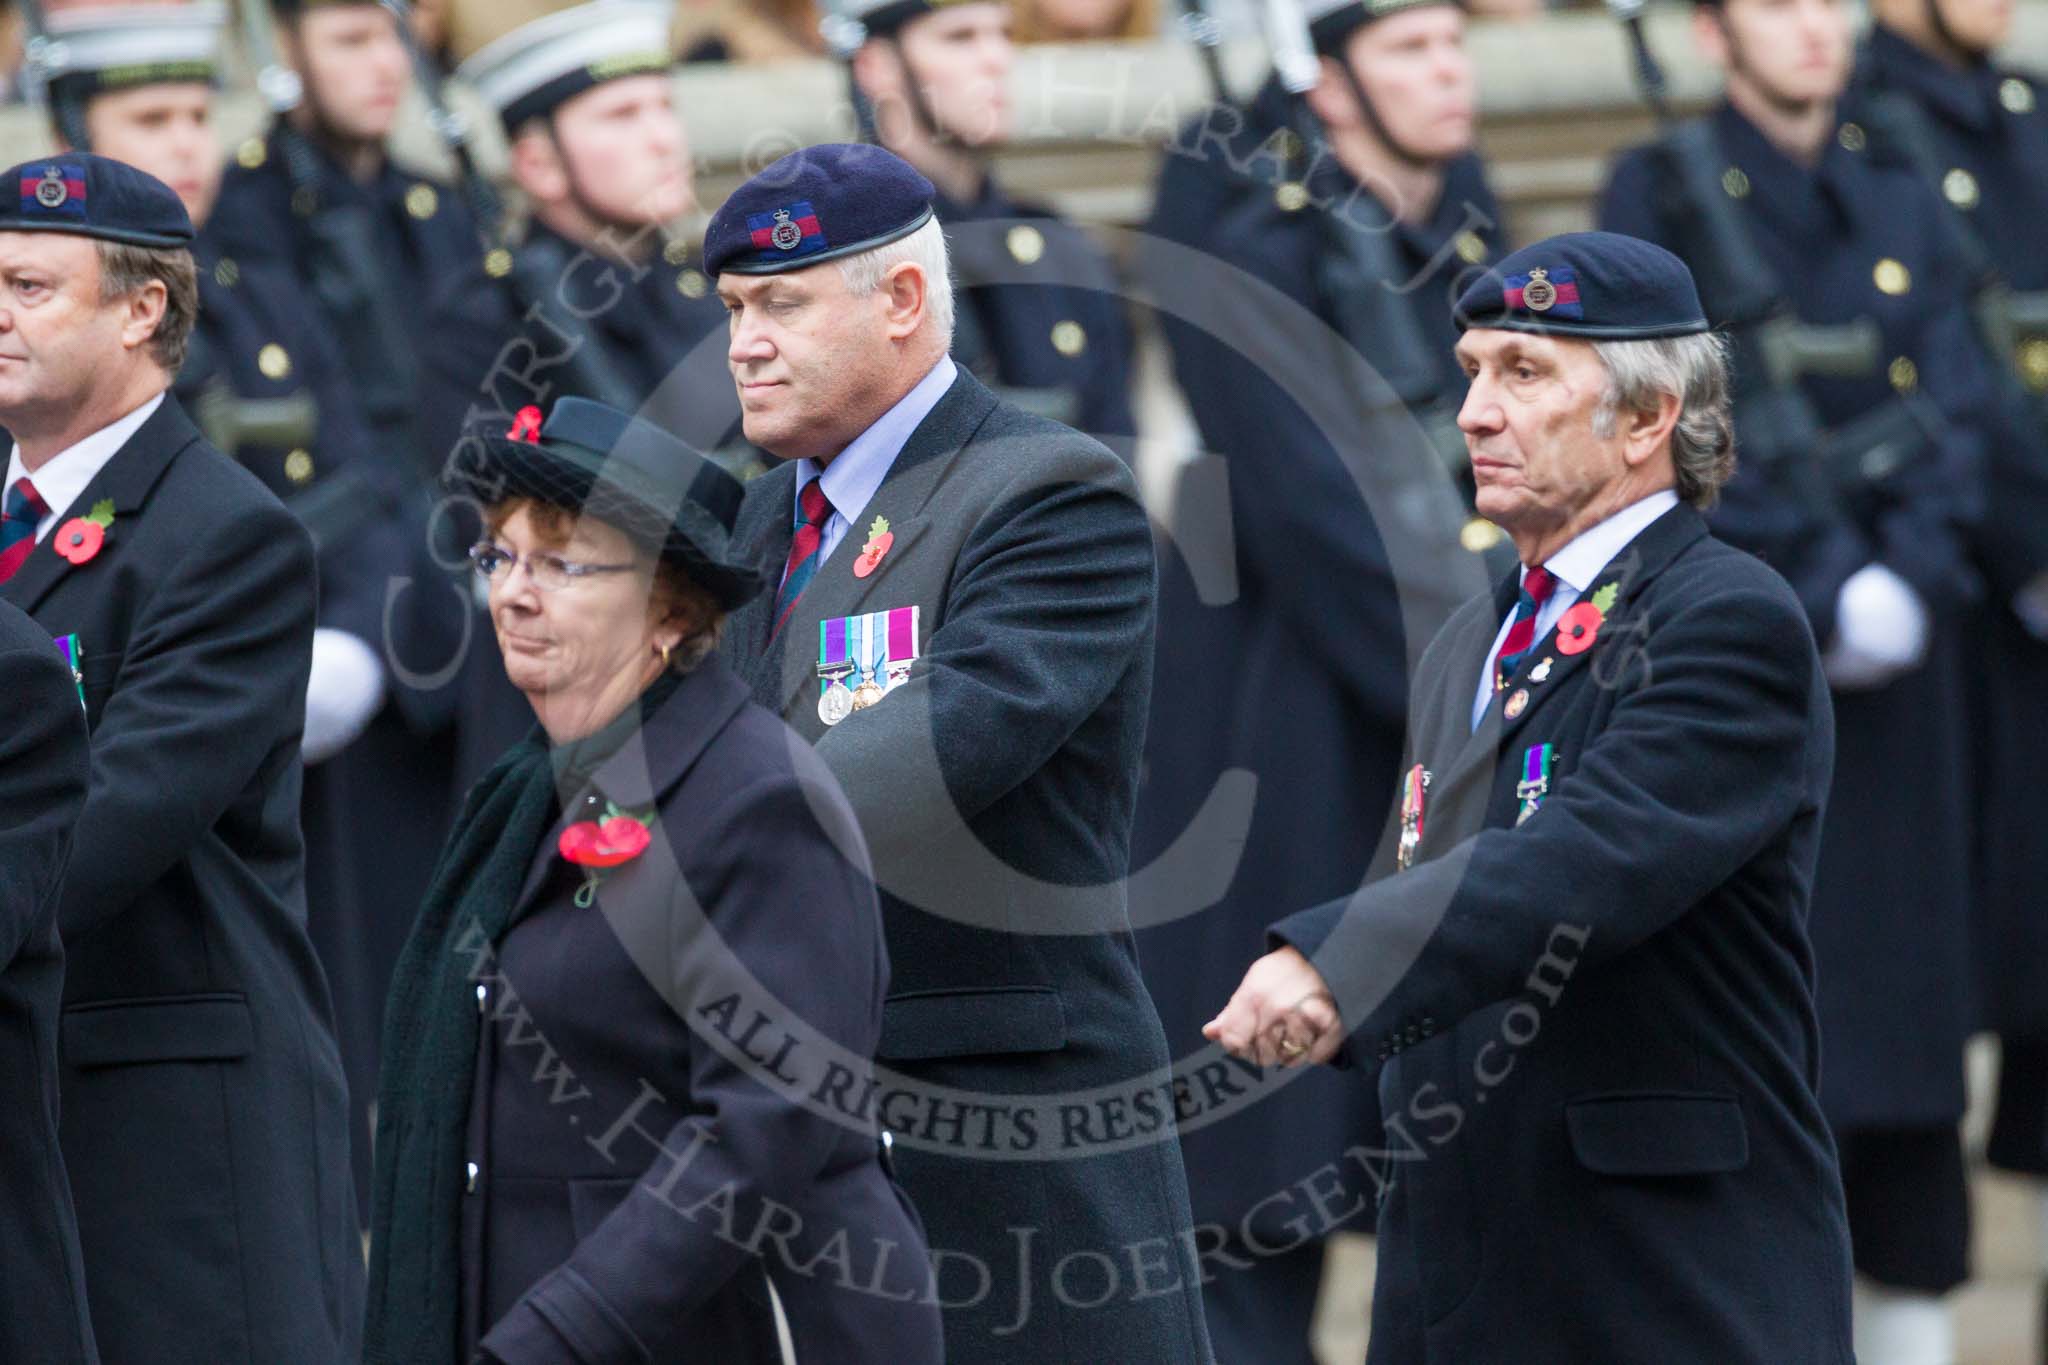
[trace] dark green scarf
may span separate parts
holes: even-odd
[[[681,678],[666,673],[614,721],[590,737],[551,751],[538,726],[471,788],[446,845],[413,929],[394,970],[384,1022],[375,1151],[372,1235],[364,1342],[364,1365],[458,1365],[460,1348],[462,1179],[476,1054],[483,1020],[475,1005],[475,974],[491,970],[484,945],[494,948],[506,931],[538,848],[558,818],[558,794],[574,796],[601,762],[622,746],[677,688]]]

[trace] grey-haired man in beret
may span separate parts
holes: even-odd
[[[1459,416],[1477,487],[1477,509],[1511,536],[1521,567],[1456,614],[1423,654],[1412,690],[1409,764],[1372,879],[1353,896],[1283,918],[1208,1035],[1263,1066],[1343,1061],[1376,1078],[1388,1137],[1384,1151],[1358,1151],[1348,1176],[1360,1199],[1378,1199],[1379,1256],[1369,1362],[1563,1364],[1592,1360],[1850,1363],[1848,1232],[1836,1152],[1819,1107],[1817,1030],[1806,916],[1833,756],[1833,719],[1825,677],[1800,601],[1777,573],[1711,536],[1701,515],[1735,467],[1725,358],[1683,263],[1660,247],[1613,233],[1553,237],[1508,256],[1460,297],[1457,354],[1471,384]]]
[[[70,658],[90,737],[91,774],[56,912],[67,958],[58,1036],[61,1151],[72,1183],[94,1332],[105,1360],[170,1365],[342,1365],[355,1359],[363,1275],[350,1180],[345,1082],[330,1029],[327,984],[305,934],[300,750],[315,616],[314,548],[302,526],[253,475],[207,444],[171,393],[198,306],[190,217],[172,188],[121,161],[69,152],[0,173],[0,423],[13,436],[0,503],[0,598],[24,609]]]
[[[892,153],[869,146],[822,146],[790,154],[735,191],[707,229],[706,262],[729,313],[729,359],[749,439],[785,462],[751,483],[734,534],[766,566],[773,589],[729,620],[726,647],[756,695],[823,755],[852,802],[873,855],[893,972],[882,1024],[876,1106],[894,1136],[894,1168],[926,1224],[949,1359],[977,1362],[1204,1362],[1210,1358],[1162,1029],[1135,966],[1124,891],[1138,762],[1151,677],[1154,571],[1148,520],[1122,462],[1090,438],[1001,402],[948,356],[953,298],[929,181]]]

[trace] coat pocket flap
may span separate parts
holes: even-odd
[[[60,1048],[67,1063],[82,1068],[152,1062],[232,1060],[246,1056],[253,1050],[253,1030],[245,998],[238,994],[210,994],[85,1004],[65,1010],[61,1020]]]
[[[1057,991],[1050,987],[1013,987],[993,989],[925,992],[886,999],[877,1058],[905,1061],[976,1055],[1057,1051],[1066,1044],[1064,1011]]]
[[[1731,1095],[1650,1092],[1591,1096],[1566,1102],[1566,1117],[1572,1149],[1580,1164],[1594,1173],[1619,1176],[1669,1176],[1726,1173],[1744,1169],[1748,1160],[1746,1125],[1739,1100]]]

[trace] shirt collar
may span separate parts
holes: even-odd
[[[32,476],[27,472],[18,444],[13,446],[7,463],[6,486],[11,487],[26,474],[51,514],[39,524],[37,536],[62,517],[100,471],[162,404],[165,393],[160,393],[125,416],[91,434],[49,459]]]
[[[1646,496],[1585,531],[1545,561],[1544,567],[1558,580],[1577,594],[1583,594],[1612,560],[1649,525],[1679,503],[1675,489],[1666,488]]]
[[[956,380],[957,368],[950,356],[942,356],[937,364],[894,405],[831,460],[821,474],[816,463],[808,458],[799,460],[795,491],[799,510],[802,491],[813,480],[819,481],[836,514],[851,526],[879,488],[905,443]]]

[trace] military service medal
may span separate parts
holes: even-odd
[[[853,647],[857,683],[852,692],[852,710],[859,711],[873,705],[886,694],[879,679],[886,650],[886,639],[882,630],[878,629],[880,622],[878,613],[848,619],[849,634]]]
[[[1403,779],[1399,839],[1396,857],[1398,871],[1407,871],[1413,864],[1423,835],[1424,805],[1426,792],[1431,775],[1418,763],[1410,769]]]
[[[821,622],[819,672],[821,683],[819,714],[826,725],[836,725],[853,712],[871,707],[908,679],[919,650],[920,608],[912,606]]]
[[[821,621],[818,672],[821,683],[818,711],[821,721],[829,727],[837,724],[853,711],[853,694],[843,680],[853,672],[854,666],[849,655],[847,633],[849,621],[845,618]]]
[[[919,607],[912,606],[889,610],[886,615],[885,691],[892,691],[908,679],[912,664],[918,655]]]
[[[1518,782],[1516,792],[1521,804],[1516,821],[1517,826],[1527,821],[1539,808],[1547,793],[1554,758],[1553,745],[1546,743],[1529,747],[1525,752],[1522,779]]]
[[[83,689],[82,660],[82,647],[76,633],[56,637],[54,643],[72,673],[82,708],[86,705]]]

